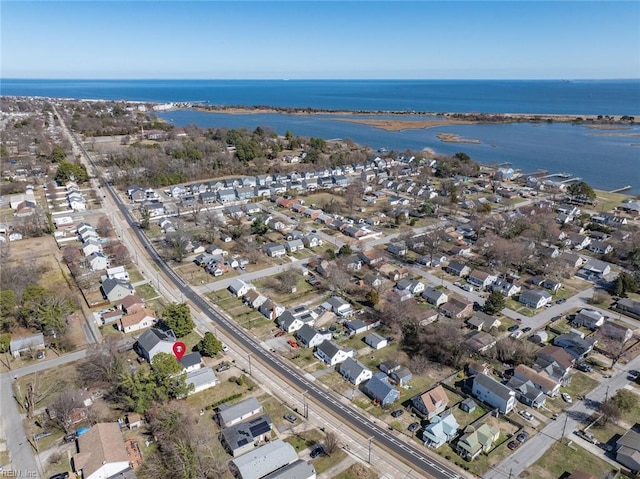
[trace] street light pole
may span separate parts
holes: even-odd
[[[370,436],[368,439],[368,462],[370,465],[371,461],[371,446],[373,438],[373,436]]]
[[[250,377],[252,374],[251,357],[251,353],[249,353],[248,356],[249,372]]]

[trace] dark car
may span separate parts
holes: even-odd
[[[63,439],[64,442],[71,442],[75,440],[76,439],[76,435],[75,433],[71,433],[66,435],[65,435]]]
[[[418,422],[413,422],[408,426],[408,430],[411,432],[413,432],[417,430],[420,427],[420,423]]]
[[[511,332],[515,331],[519,329],[519,325],[513,325],[508,328],[509,333],[510,332]]]
[[[282,417],[286,420],[291,423],[295,423],[297,421],[297,417],[291,414],[286,414]]]
[[[517,441],[521,443],[525,442],[528,439],[529,435],[529,434],[525,432],[521,432],[523,433],[518,434],[516,438]]]
[[[522,332],[523,334],[528,332],[531,331],[532,328],[530,327],[526,327],[522,329]]]
[[[561,319],[563,317],[561,316],[556,316],[551,318],[550,322],[552,322],[552,323],[557,321]]]
[[[324,454],[324,448],[320,445],[317,446],[310,452],[310,456],[312,459]]]
[[[592,372],[592,367],[585,363],[581,363],[576,366],[576,367],[579,371],[586,372]]]
[[[68,479],[69,477],[69,472],[61,472],[63,473],[58,473],[51,476],[50,477],[49,479]]]
[[[509,441],[508,447],[510,450],[514,450],[518,448],[519,447],[521,443],[517,441],[511,441],[510,443]]]
[[[564,299],[560,299],[556,301],[556,304],[562,304],[566,302],[566,299],[562,298]]]
[[[400,416],[404,413],[404,411],[400,409],[396,410],[394,410],[391,414],[392,417],[396,418]]]

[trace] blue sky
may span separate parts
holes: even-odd
[[[640,78],[640,2],[636,1],[468,1],[414,1],[335,1],[225,2],[219,1],[39,2],[2,0],[0,7],[1,51],[0,75],[4,78],[99,78],[290,79],[360,78],[387,79],[566,79]]]

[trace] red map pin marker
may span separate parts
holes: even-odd
[[[173,346],[173,351],[179,362],[184,355],[186,351],[186,345],[182,342],[175,342]]]

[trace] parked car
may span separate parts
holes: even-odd
[[[576,367],[579,371],[586,372],[591,372],[593,371],[592,367],[585,363],[581,363],[576,366]]]
[[[511,332],[515,331],[519,329],[519,325],[513,325],[508,328],[509,333],[510,332]]]
[[[523,433],[518,434],[516,438],[517,441],[521,443],[525,442],[528,439],[529,435],[529,434],[525,432],[521,432]]]
[[[600,442],[589,432],[581,430],[577,430],[576,429],[575,434],[582,438],[588,442],[589,442],[596,445]]]
[[[629,370],[628,377],[633,380],[637,379],[640,375],[640,372],[636,370]]]
[[[566,302],[566,299],[562,298],[564,299],[560,299],[556,301],[556,304],[562,304]]]
[[[556,316],[555,316],[551,318],[550,322],[552,323],[557,321],[561,319],[563,317],[560,315]]]
[[[527,411],[520,411],[519,414],[524,418],[530,421],[531,420],[533,419],[533,415]]]
[[[222,351],[227,352],[229,350],[228,346],[226,346],[223,342],[222,347]]]
[[[518,448],[519,447],[521,443],[515,440],[508,443],[508,447],[510,450],[514,450]]]
[[[51,476],[50,477],[49,479],[68,479],[69,477],[69,472],[61,472],[63,473],[58,473]]]
[[[526,327],[522,329],[522,333],[524,334],[530,331],[531,331],[532,328],[530,327]]]
[[[561,396],[564,401],[568,403],[572,403],[572,397],[567,393],[561,393]]]
[[[413,432],[417,430],[420,427],[420,423],[418,422],[413,422],[408,426],[408,430],[411,432]]]
[[[553,420],[557,420],[559,416],[559,414],[555,413],[551,416],[552,421]]]
[[[404,411],[400,409],[396,410],[394,410],[391,414],[392,417],[396,418],[400,416],[404,413]]]
[[[45,358],[45,352],[43,351],[38,351],[36,357],[36,359],[41,360]]]
[[[287,342],[291,347],[295,349],[299,347],[298,346],[297,342],[293,339],[288,339]]]
[[[474,290],[472,286],[468,284],[466,284],[461,288],[464,290],[468,292],[473,292]]]
[[[273,336],[276,337],[280,337],[285,335],[287,333],[284,331],[279,331]]]
[[[220,363],[216,368],[216,372],[222,372],[230,369],[230,364],[226,363]]]
[[[74,441],[76,439],[76,435],[75,433],[71,433],[64,436],[63,440],[65,443]]]
[[[286,414],[282,417],[286,420],[291,423],[295,423],[297,421],[297,417],[291,414]]]
[[[317,445],[311,450],[310,455],[310,456],[312,459],[324,454],[325,451],[324,450],[323,446],[319,445]]]

